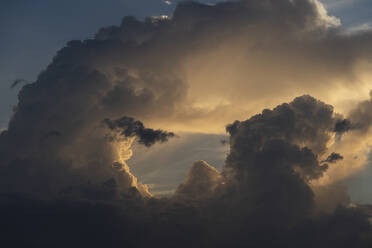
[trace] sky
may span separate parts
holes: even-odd
[[[0,213],[7,213],[0,225],[0,232],[12,247],[64,247],[72,243],[74,247],[88,246],[93,247],[264,247],[372,247],[372,195],[370,190],[372,173],[372,37],[371,2],[363,0],[247,0],[216,2],[122,0],[12,1],[5,0],[0,3],[0,163]]]

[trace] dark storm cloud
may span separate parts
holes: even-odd
[[[261,114],[253,116],[251,119],[243,122],[238,121],[227,126],[227,130],[233,137],[242,130],[246,131],[254,145],[251,149],[257,150],[263,148],[262,147],[268,139],[286,139],[295,144],[305,144],[317,154],[320,154],[326,150],[326,144],[330,138],[330,134],[336,121],[333,115],[333,107],[318,100],[308,95],[296,98],[290,103],[285,103],[276,107],[272,110],[264,109]],[[230,142],[235,140],[233,138]]]
[[[161,142],[162,143],[168,141],[168,139],[175,136],[175,134],[171,132],[167,132],[162,130],[156,130],[144,127],[143,123],[130,117],[125,116],[115,120],[111,120],[107,118],[102,121],[108,128],[114,131],[118,131],[121,136],[128,137],[137,137],[139,143],[149,147],[153,145],[157,142]]]
[[[323,163],[336,163],[338,161],[343,159],[343,156],[341,154],[333,152],[333,153],[330,154],[326,159],[321,162]]]
[[[261,204],[262,212],[274,214],[269,218],[279,218],[277,222],[283,222],[282,217],[288,221],[309,215],[313,206],[313,193],[308,182],[314,179],[320,178],[327,169],[327,165],[321,165],[317,157],[326,151],[326,145],[329,140],[335,121],[332,107],[309,96],[307,95],[294,99],[291,103],[284,103],[271,110],[266,109],[260,114],[256,115],[245,121],[238,121],[226,127],[230,135],[230,153],[227,158],[224,173],[237,183],[238,190],[247,194],[247,204],[255,206]]]
[[[294,67],[290,74],[293,78],[307,66],[329,66],[322,76],[349,69],[349,62],[359,51],[354,51],[355,41],[365,50],[371,35],[343,38],[337,33],[337,29],[327,29],[338,21],[324,14],[317,1],[303,0],[230,1],[210,6],[186,1],[179,5],[171,18],[153,17],[141,22],[132,17],[125,17],[120,26],[101,29],[93,40],[72,41],[59,51],[49,66],[41,73],[36,81],[23,87],[19,94],[19,101],[7,130],[0,134],[0,191],[8,193],[1,195],[0,212],[6,213],[0,225],[8,246],[47,247],[83,246],[96,247],[273,247],[370,247],[372,242],[371,229],[367,214],[358,207],[350,208],[342,196],[331,199],[332,209],[323,210],[316,201],[311,183],[324,175],[328,167],[321,164],[320,159],[328,150],[327,145],[341,116],[334,113],[333,107],[308,95],[301,96],[245,120],[228,125],[230,151],[221,173],[202,160],[193,164],[185,180],[179,187],[175,195],[164,199],[153,198],[131,173],[124,161],[130,156],[130,142],[107,140],[106,131],[101,125],[103,118],[107,127],[127,137],[135,136],[145,145],[165,141],[174,134],[158,130],[146,129],[141,122],[171,123],[172,117],[181,121],[201,114],[188,106],[186,99],[188,87],[182,66],[184,57],[216,47],[223,41],[243,32],[243,44],[249,36],[255,52],[268,52],[272,61],[277,55],[286,54]],[[347,118],[353,123],[367,127],[370,118],[358,114],[370,108],[368,100]],[[314,53],[314,58],[295,65],[298,58]],[[279,67],[280,75],[269,90],[275,90],[276,81],[285,80],[289,74],[283,75]],[[327,195],[340,188],[327,189]]]
[[[335,125],[334,129],[334,133],[335,132],[339,134],[342,134],[348,131],[353,128],[352,127],[350,121],[346,119],[342,119],[344,120],[338,120]]]

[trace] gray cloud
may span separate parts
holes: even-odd
[[[343,159],[343,156],[341,154],[333,152],[333,153],[330,154],[326,159],[322,161],[322,163],[326,162],[327,163],[336,163],[338,161]]]
[[[259,205],[263,212],[270,212],[273,205],[275,207],[272,218],[283,217],[288,221],[292,218],[297,218],[310,214],[313,204],[313,193],[308,182],[321,177],[329,166],[320,164],[318,157],[326,151],[335,120],[332,107],[309,96],[296,97],[292,102],[280,105],[272,110],[267,109],[245,121],[238,121],[226,127],[230,135],[230,153],[227,158],[224,173],[233,180],[237,182],[238,191],[247,193],[247,204],[255,206]],[[278,218],[279,222],[285,221]]]
[[[346,119],[342,119],[344,120],[340,120],[336,122],[334,129],[335,132],[339,134],[342,134],[348,131],[353,128],[352,127],[350,121]]]
[[[149,128],[145,128],[142,122],[132,119],[134,118],[124,116],[119,119],[111,120],[107,118],[101,122],[106,125],[111,130],[119,132],[120,135],[126,137],[137,137],[140,144],[144,144],[145,146],[149,147],[156,143],[156,142],[160,142],[164,143],[170,138],[175,136],[175,134],[171,132],[167,132],[162,130],[154,130]],[[113,138],[115,137],[110,137]]]

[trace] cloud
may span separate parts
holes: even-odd
[[[358,130],[363,133],[369,132],[368,131],[371,125],[372,117],[372,116],[369,111],[372,109],[372,92],[371,90],[370,95],[371,99],[363,101],[362,101],[350,111],[349,116],[350,122],[353,123],[354,127],[353,128]]]
[[[369,39],[369,33],[357,33],[348,37],[321,8],[318,1],[314,7],[309,1],[269,1],[264,4],[257,1],[241,1],[237,3],[226,3],[211,7],[201,7],[195,3],[192,7],[186,5],[178,8],[173,16],[181,21],[183,17],[176,14],[188,11],[193,12],[195,23],[190,21],[193,38],[199,49],[186,55],[184,67],[188,77],[190,102],[196,109],[186,111],[196,118],[185,118],[189,126],[203,127],[207,121],[215,123],[207,126],[204,129],[218,131],[226,123],[252,114],[263,108],[272,107],[283,101],[287,101],[298,95],[309,94],[335,105],[339,111],[347,111],[347,101],[365,97],[369,74],[363,67],[364,60],[368,62],[370,54],[368,46],[358,46]],[[197,20],[204,24],[197,26]],[[199,117],[197,109],[202,112]],[[238,6],[233,12],[233,6]],[[208,32],[208,36],[201,35]],[[326,87],[333,87],[331,91]]]
[[[150,17],[142,21],[126,16],[120,25],[100,29],[93,39],[69,42],[58,52],[49,66],[41,72],[36,81],[23,87],[19,93],[19,100],[7,129],[0,134],[0,174],[1,208],[7,215],[1,231],[20,245],[33,246],[70,246],[113,247],[120,245],[131,247],[163,246],[170,247],[370,247],[372,235],[367,213],[362,207],[349,208],[344,188],[335,183],[363,164],[371,118],[369,116],[370,100],[355,104],[345,116],[336,112],[329,102],[347,98],[342,92],[363,90],[363,77],[368,75],[371,34],[367,32],[345,35],[340,29],[338,19],[329,15],[318,0],[256,0],[227,2],[211,5],[189,2],[180,2],[171,18]],[[164,198],[153,197],[146,186],[133,175],[127,163],[132,156],[132,145],[135,139],[147,147],[166,141],[175,134],[163,130],[212,132],[223,128],[227,122],[230,149],[221,173],[202,160],[195,162],[174,195]],[[324,165],[322,161],[333,162],[339,152],[345,158],[336,164]],[[273,108],[269,107],[298,94],[302,96]],[[318,95],[322,101],[302,92]],[[251,116],[258,109],[265,109],[259,114]],[[342,132],[342,140],[333,139]],[[155,129],[145,128],[144,123]]]
[[[371,244],[372,230],[368,218],[368,206],[347,206],[350,202],[342,185],[336,185],[313,187],[310,182],[321,176],[328,168],[321,165],[318,155],[327,150],[327,142],[339,115],[335,114],[331,106],[306,95],[296,98],[292,102],[282,104],[271,110],[267,109],[245,121],[237,121],[227,127],[230,135],[230,152],[222,172],[218,171],[204,161],[196,161],[191,167],[186,179],[179,187],[174,195],[167,198],[143,197],[134,186],[129,188],[116,197],[117,180],[111,179],[102,183],[101,191],[85,188],[84,193],[94,195],[94,200],[73,198],[69,195],[56,198],[37,199],[14,194],[0,194],[0,209],[7,214],[3,219],[0,229],[5,236],[3,243],[21,247],[25,245],[47,247],[60,240],[57,247],[62,247],[74,241],[72,246],[88,245],[92,247],[115,247],[120,244],[132,247],[158,246],[171,247],[210,247],[225,247],[229,244],[233,247],[257,246],[264,247],[367,247]],[[122,171],[123,165],[115,162],[112,166]],[[322,149],[312,151],[310,147],[317,148],[318,144],[323,144]],[[316,136],[321,142],[313,143]],[[40,239],[40,235],[48,233]]]
[[[346,118],[338,117],[334,130],[336,133],[334,141],[330,146],[330,150],[334,153],[341,153],[343,158],[344,159],[338,161],[336,166],[331,166],[324,177],[320,179],[320,184],[326,184],[347,179],[354,176],[356,174],[360,174],[363,170],[368,169],[371,138],[371,130],[370,132],[371,120],[369,114],[371,107],[371,99],[360,101],[351,108],[346,115]],[[326,161],[328,158],[324,158]]]
[[[27,82],[23,79],[18,79],[14,80],[10,87],[10,89],[12,89],[16,87],[18,85],[22,83]]]
[[[230,135],[230,152],[227,158],[224,172],[231,180],[235,181],[240,192],[247,192],[247,204],[258,206],[265,212],[271,212],[270,207],[275,206],[272,214],[279,215],[287,219],[296,218],[310,214],[313,203],[313,194],[309,182],[321,178],[328,168],[328,165],[321,165],[318,159],[327,149],[327,144],[331,137],[332,130],[336,121],[332,107],[309,96],[296,97],[292,102],[282,104],[271,110],[266,109],[260,114],[256,115],[245,121],[237,121],[227,126],[227,130]],[[279,216],[271,216],[275,218]]]
[[[323,160],[322,163],[326,162],[331,163],[336,163],[338,161],[343,159],[343,156],[341,154],[333,152],[333,153],[330,154],[327,158],[328,159]]]
[[[137,121],[130,117],[125,116],[115,120],[111,120],[107,118],[101,122],[106,125],[111,130],[119,132],[119,136],[130,137],[137,137],[140,144],[144,144],[145,146],[149,147],[158,142],[162,142],[162,143],[166,142],[170,138],[175,136],[175,134],[171,132],[165,132],[167,131],[149,129],[144,127],[143,123],[137,120]],[[111,136],[110,138],[115,139]]]
[[[188,173],[184,182],[179,185],[175,193],[176,196],[191,198],[207,197],[211,197],[215,193],[214,191],[221,182],[222,178],[219,171],[214,168],[204,161],[195,161],[192,165]]]
[[[348,115],[349,115],[348,119],[338,120],[333,131],[337,132],[338,134],[342,134],[349,131],[353,130],[357,130],[362,133],[364,133],[368,132],[369,128],[370,127],[372,118],[369,113],[369,110],[372,109],[372,105],[371,100],[364,100],[366,101],[361,101],[353,108],[349,111]],[[372,94],[371,90],[370,95]]]
[[[345,30],[347,31],[344,32],[351,34],[363,32],[370,32],[372,30],[371,23],[369,22],[365,23],[364,23],[354,26],[353,26]]]
[[[344,120],[340,120],[336,122],[335,126],[334,131],[339,134],[342,134],[350,130],[351,129],[352,129],[350,121],[346,119],[342,119]]]
[[[114,177],[124,189],[138,184],[126,166],[124,177],[110,166],[116,162],[123,163],[131,157],[130,139],[120,142],[107,142],[105,130],[99,126],[102,119],[116,120],[122,116],[129,116],[142,121],[157,129],[187,130],[209,132],[220,130],[226,123],[244,116],[263,105],[270,105],[301,91],[313,92],[326,98],[324,87],[348,89],[347,80],[355,78],[356,62],[369,58],[369,33],[357,34],[346,36],[339,31],[336,19],[328,15],[320,2],[303,0],[292,1],[282,0],[278,1],[240,1],[206,5],[193,2],[180,2],[171,18],[150,17],[141,22],[133,17],[125,17],[120,25],[103,28],[98,31],[94,39],[82,41],[71,41],[59,51],[49,66],[41,73],[36,81],[23,87],[19,94],[19,101],[7,130],[2,133],[0,140],[1,169],[4,175],[16,175],[25,184],[20,184],[9,177],[2,181],[4,188],[20,191],[40,192],[46,189],[57,192],[71,185],[80,185],[82,176],[86,183],[94,181],[98,186]],[[326,136],[316,133],[309,146],[316,155],[324,152]],[[63,135],[45,140],[45,135],[54,130]],[[153,144],[136,131],[144,145]],[[154,136],[162,140],[168,136],[160,132]],[[29,173],[44,175],[36,181]],[[57,173],[55,167],[62,170],[69,173]],[[30,170],[27,174],[19,172]]]
[[[342,8],[346,7],[351,4],[354,4],[360,0],[349,0],[351,1],[345,0],[326,0],[324,1],[323,1],[328,8],[335,9]]]

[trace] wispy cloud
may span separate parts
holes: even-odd
[[[352,26],[346,29],[345,32],[347,34],[354,34],[363,32],[367,32],[372,30],[372,22],[368,22],[353,26]]]
[[[325,0],[321,2],[323,2],[327,9],[332,10],[338,10],[349,6],[355,4],[361,0]]]

